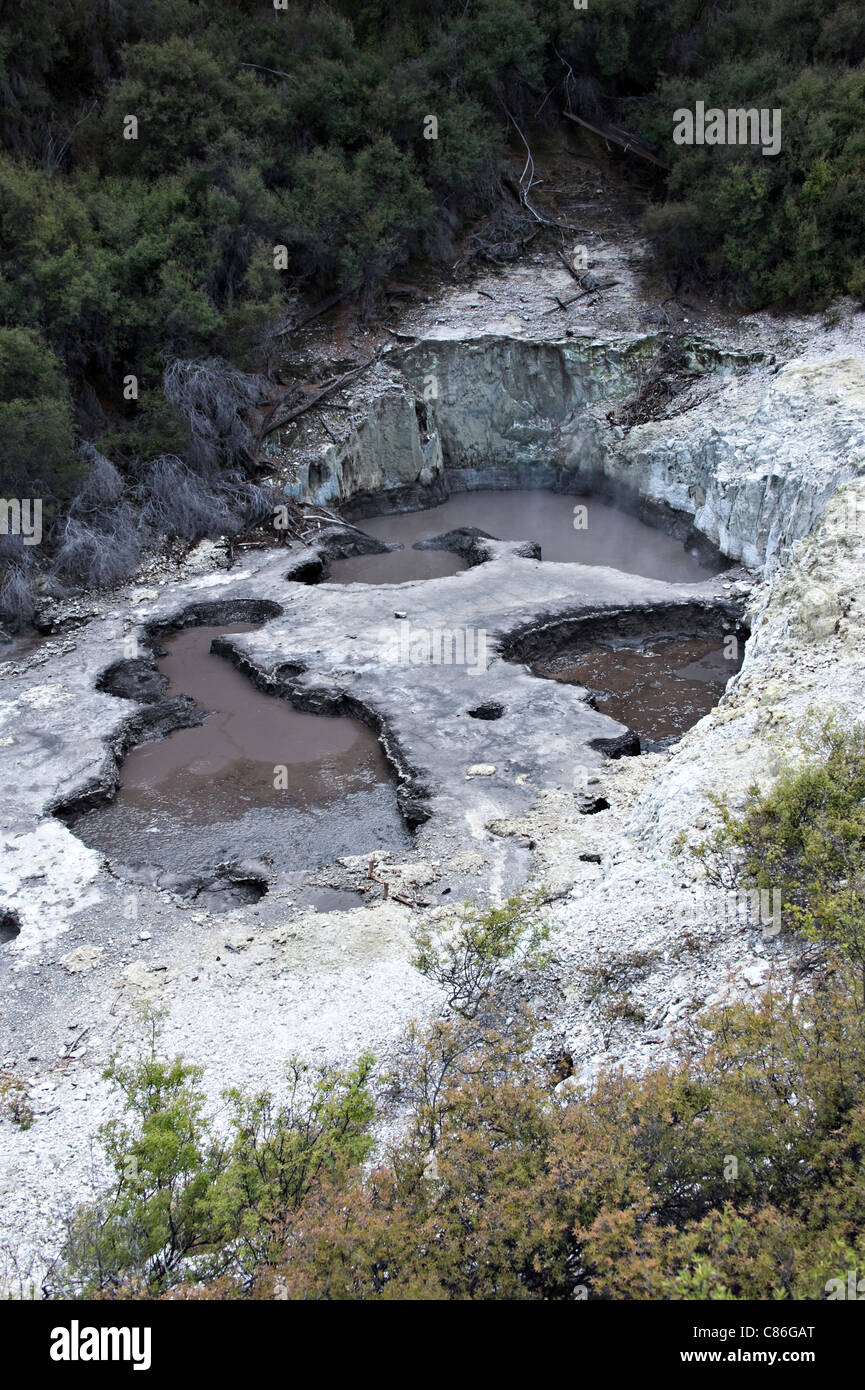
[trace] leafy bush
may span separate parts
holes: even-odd
[[[172,1288],[187,1297],[272,1296],[305,1299],[819,1299],[865,1261],[865,1013],[858,962],[828,916],[810,902],[805,875],[812,861],[831,887],[829,862],[789,813],[793,802],[816,813],[820,827],[852,826],[857,839],[863,734],[827,728],[823,744],[779,779],[778,817],[763,799],[726,824],[744,848],[783,841],[791,885],[814,910],[813,931],[828,930],[827,961],[806,977],[776,981],[754,1002],[731,1002],[699,1017],[680,1038],[677,1060],[638,1076],[610,1069],[560,1095],[525,1011],[507,1013],[509,959],[526,959],[534,928],[523,904],[472,916],[447,944],[421,939],[419,964],[452,988],[452,1015],[407,1031],[383,1095],[401,1119],[397,1140],[371,1169],[370,1059],[279,1107],[268,1097],[231,1094],[231,1136],[218,1143],[204,1114],[197,1070],[149,1059],[116,1072],[136,1121],[107,1126],[106,1137],[118,1181],[106,1204],[75,1215],[68,1248],[71,1287],[128,1294]],[[593,975],[599,991],[637,976],[651,964],[650,952],[603,962]],[[847,873],[846,849],[834,867]]]
[[[207,1115],[201,1068],[158,1055],[159,1019],[151,1018],[150,1049],[132,1063],[114,1062],[105,1073],[124,1098],[124,1115],[107,1123],[99,1133],[115,1177],[109,1191],[94,1204],[81,1205],[68,1221],[62,1287],[67,1293],[90,1294],[113,1288],[158,1293],[199,1272],[215,1279],[229,1272],[239,1280],[251,1268],[264,1268],[273,1254],[272,1241],[287,1213],[301,1204],[316,1181],[339,1181],[370,1152],[368,1129],[373,1109],[368,1087],[371,1059],[365,1056],[346,1072],[325,1069],[313,1076],[299,1061],[289,1064],[289,1102],[280,1106],[267,1091],[248,1097],[235,1089],[225,1095],[231,1111],[228,1134],[218,1134]]]
[[[813,718],[803,733],[804,752],[799,761],[783,769],[768,791],[752,785],[740,813],[734,814],[723,798],[715,802],[721,819],[717,831],[695,849],[713,881],[727,887],[737,883],[780,891],[782,910],[809,939],[833,941],[861,973],[862,1001],[865,1008],[865,744],[865,726],[857,723],[844,728],[835,718]]]
[[[473,1071],[452,1075],[432,1156],[426,1126],[416,1126],[390,1162],[347,1185],[322,1184],[286,1224],[280,1280],[289,1297],[546,1299],[603,1298],[673,1299],[820,1298],[827,1280],[863,1263],[865,1187],[860,1158],[865,1122],[862,1014],[846,982],[836,978],[804,1001],[780,990],[759,1003],[722,1009],[678,1064],[639,1078],[609,1071],[565,1105],[550,1095],[549,1080],[525,1052],[505,1066],[496,1053]]]
[[[46,520],[66,501],[81,471],[74,448],[74,436],[68,390],[60,361],[34,329],[0,327],[0,438],[3,444],[0,466],[0,496],[41,499]]]
[[[544,900],[543,890],[512,895],[501,906],[482,909],[472,904],[465,905],[457,919],[436,928],[422,926],[415,933],[415,952],[412,962],[420,972],[432,979],[445,991],[448,1008],[468,1019],[475,1018],[501,986],[503,971],[516,965],[537,970],[544,962],[543,948],[549,937],[549,926],[539,914]]]
[[[29,1130],[35,1121],[35,1114],[29,1099],[26,1086],[14,1072],[7,1068],[0,1070],[0,1115],[4,1115],[22,1130]]]

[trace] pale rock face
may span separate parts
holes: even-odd
[[[554,342],[491,335],[422,342],[391,356],[389,381],[345,444],[328,446],[317,461],[302,466],[290,493],[318,503],[339,503],[365,492],[429,488],[446,473],[450,490],[496,485],[497,479],[528,487],[562,486],[575,492],[599,478],[643,504],[692,516],[695,529],[727,556],[753,569],[778,566],[794,542],[808,534],[837,486],[865,468],[865,360],[847,355],[812,363],[795,360],[779,368],[701,342],[691,349],[695,365],[707,375],[708,391],[679,414],[623,429],[605,418],[642,382],[663,344],[657,335],[619,335],[603,341],[587,337]]]
[[[643,797],[631,823],[632,832],[655,845],[668,847],[682,830],[690,834],[711,792],[725,793],[734,805],[743,799],[751,782],[768,786],[806,723],[834,711],[844,720],[861,719],[865,677],[865,611],[860,579],[865,567],[865,479],[856,479],[840,489],[827,505],[811,536],[793,545],[789,560],[759,592],[742,669],[730,683],[718,707],[692,728],[672,750],[665,766]]]
[[[319,460],[298,468],[297,482],[286,489],[289,495],[319,504],[337,504],[360,492],[377,492],[413,485],[428,487],[443,471],[439,436],[423,429],[424,407],[404,385],[389,390],[374,401],[366,417],[351,434],[346,445],[327,447]]]
[[[814,367],[791,364],[774,374],[763,371],[729,382],[718,395],[676,419],[635,426],[604,470],[610,476],[639,481],[640,492],[648,497],[694,513],[695,526],[725,554],[753,568],[779,564],[795,541],[808,535],[837,486],[865,468],[865,360],[845,358]]]

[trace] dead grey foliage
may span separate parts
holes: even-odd
[[[9,631],[16,631],[30,623],[36,610],[37,602],[36,591],[27,568],[22,563],[12,563],[6,564],[0,582],[0,620]]]
[[[274,508],[285,501],[285,494],[271,486],[254,483],[249,480],[235,475],[227,477],[220,486],[220,493],[244,530],[249,530],[264,524],[272,526]]]
[[[241,527],[241,521],[231,510],[225,497],[175,455],[161,455],[142,467],[139,493],[142,504],[141,522],[155,533],[194,541],[202,536],[235,535]]]
[[[59,544],[53,560],[52,571],[61,584],[94,588],[107,588],[121,582],[134,573],[140,557],[142,537],[137,515],[129,499],[125,482],[115,466],[90,443],[86,441],[79,450],[82,459],[89,464],[89,472],[72,502],[59,534]]]
[[[220,359],[197,361],[176,359],[167,366],[163,374],[163,390],[166,397],[188,421],[190,431],[189,464],[197,472],[209,477],[253,458],[254,440],[245,416],[262,396],[262,383],[256,378],[245,374]]]
[[[127,579],[135,572],[140,554],[141,540],[135,524],[123,518],[112,529],[91,526],[70,516],[63,526],[60,544],[54,559],[53,572],[63,585],[87,588],[109,588]]]

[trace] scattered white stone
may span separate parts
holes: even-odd
[[[76,948],[61,958],[60,963],[70,974],[81,973],[93,969],[99,962],[103,953],[103,948],[90,945],[83,945]]]
[[[768,963],[762,962],[746,967],[742,972],[742,977],[751,988],[757,988],[765,982],[769,969]]]
[[[458,871],[476,873],[480,871],[487,863],[486,857],[477,851],[467,850],[454,855],[451,861],[451,866]]]
[[[168,974],[167,970],[157,970],[143,960],[138,960],[129,964],[124,971],[125,978],[130,983],[141,989],[151,989],[165,983]]]
[[[184,570],[187,576],[196,576],[206,574],[227,563],[227,555],[225,545],[217,540],[206,538],[198,543],[188,554],[184,562]]]
[[[379,877],[392,884],[398,883],[412,888],[423,887],[432,883],[440,876],[435,868],[427,861],[420,860],[414,863],[389,864],[379,866],[374,870]]]

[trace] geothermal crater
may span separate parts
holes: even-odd
[[[410,831],[438,814],[469,838],[478,802],[493,793],[513,812],[524,804],[530,782],[577,788],[585,767],[671,739],[711,708],[740,662],[737,608],[709,591],[723,564],[668,534],[598,498],[545,491],[487,489],[463,493],[425,509],[386,513],[359,526],[336,519],[325,527],[313,552],[290,567],[280,602],[273,596],[222,601],[222,613],[259,620],[213,625],[201,605],[148,629],[152,655],[114,664],[99,678],[100,689],[148,705],[145,740],[124,754],[116,787],[58,808],[84,844],[103,853],[117,876],[185,896],[216,911],[258,900],[274,879],[318,868],[346,855],[409,847]],[[553,697],[513,663],[561,682]],[[511,854],[507,871],[515,877],[524,866]]]
[[[667,745],[714,706],[742,659],[744,600],[752,585],[724,567],[743,554],[778,555],[809,514],[786,508],[783,489],[767,485],[758,504],[729,477],[719,494],[713,462],[701,447],[685,462],[660,461],[653,447],[626,454],[607,420],[635,391],[663,345],[659,335],[543,342],[490,336],[477,340],[420,342],[390,355],[363,416],[344,439],[298,465],[286,491],[318,507],[306,544],[247,551],[240,564],[180,579],[91,619],[59,653],[50,645],[51,674],[33,703],[24,671],[12,677],[20,693],[14,746],[0,748],[20,803],[7,826],[38,825],[40,893],[30,895],[11,873],[6,904],[23,922],[12,951],[45,934],[42,902],[76,897],[49,885],[64,854],[79,885],[99,881],[106,865],[123,882],[229,908],[292,888],[349,856],[408,852],[447,859],[455,847],[482,849],[492,885],[516,884],[530,869],[525,848],[488,830],[490,821],[524,816],[544,789],[576,794],[607,759]],[[694,343],[689,349],[695,367],[720,382],[754,369],[760,357]],[[26,779],[21,776],[20,751],[31,748]],[[452,889],[478,886],[456,876]]]

